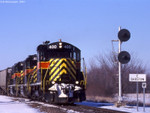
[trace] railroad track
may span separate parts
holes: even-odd
[[[125,112],[124,112],[113,110],[101,108],[97,108],[83,105],[78,105],[74,106],[66,106],[65,108],[69,109],[78,110],[79,112],[86,113],[127,113]]]
[[[14,98],[13,100],[28,104],[30,106],[33,108],[35,108],[39,110],[40,112],[45,113],[127,113],[125,112],[119,111],[107,109],[101,108],[92,107],[84,105],[76,105],[78,104],[71,105],[62,105],[50,104],[45,102],[33,101],[29,99],[21,98]]]

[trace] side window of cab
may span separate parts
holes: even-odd
[[[73,57],[75,61],[76,59],[76,52],[73,52]]]
[[[74,60],[76,60],[78,63],[80,60],[80,53],[78,52],[73,52],[73,56]]]
[[[76,61],[79,62],[80,60],[80,54],[81,53],[77,52],[77,57]]]

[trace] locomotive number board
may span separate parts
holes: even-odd
[[[49,49],[72,49],[72,45],[60,43],[56,44],[49,45]]]

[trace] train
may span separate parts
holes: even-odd
[[[8,67],[8,68],[0,71],[0,94],[3,94],[11,96],[19,97],[23,97],[32,99],[45,101],[51,103],[71,103],[85,101],[86,99],[86,88],[87,80],[86,72],[84,72],[81,68],[81,50],[75,46],[69,43],[60,41],[50,43],[50,41],[46,41],[39,45],[38,45],[36,54],[30,55],[23,61],[18,62],[13,65],[12,67]]]

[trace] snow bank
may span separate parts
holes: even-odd
[[[24,103],[22,103],[18,101],[14,101],[12,100],[13,98],[5,96],[0,95],[0,113],[41,113],[39,111],[35,109],[30,107]]]
[[[150,113],[150,107],[145,107],[145,112],[143,111],[143,107],[139,107],[137,112],[137,107],[136,106],[130,107],[132,106],[124,106],[117,108],[119,107],[113,106],[103,106],[99,108],[112,109],[113,110],[122,111],[130,113]]]
[[[124,94],[123,99],[124,97],[124,101],[132,102],[133,101],[137,101],[137,94]],[[150,104],[150,94],[148,93],[146,93],[145,96],[145,102],[146,104]],[[142,104],[143,102],[143,94],[138,94],[139,98],[138,99]]]
[[[112,103],[104,103],[96,102],[98,103],[93,102],[89,102],[85,101],[83,102],[75,103],[79,105],[84,105],[94,107],[108,109],[119,111],[125,111],[123,112],[134,113],[150,113],[150,107],[145,107],[145,112],[143,112],[143,107],[139,107],[139,111],[137,112],[137,107],[135,106],[127,106],[117,107]]]

